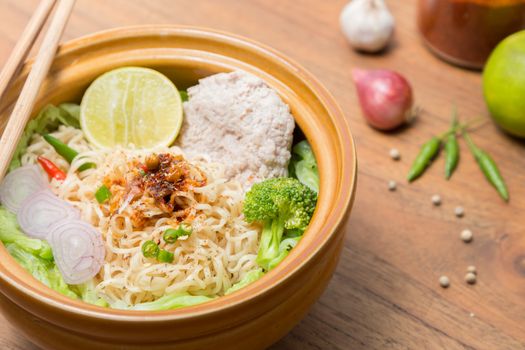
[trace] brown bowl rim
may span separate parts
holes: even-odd
[[[55,298],[41,295],[31,290],[25,285],[7,277],[4,272],[5,265],[0,262],[0,278],[13,286],[24,294],[50,306],[72,313],[100,319],[130,322],[158,322],[170,320],[182,320],[216,312],[239,305],[266,293],[299,271],[311,257],[315,255],[343,225],[354,200],[357,176],[357,157],[355,143],[347,119],[333,96],[309,71],[292,59],[266,45],[245,37],[219,30],[203,27],[179,25],[140,25],[114,28],[93,33],[68,41],[61,45],[56,57],[62,57],[71,52],[130,37],[144,37],[167,34],[173,35],[185,33],[225,42],[254,50],[260,55],[276,60],[281,64],[293,69],[295,74],[310,90],[314,92],[326,109],[336,127],[344,157],[349,168],[346,174],[352,179],[351,183],[340,192],[336,204],[330,217],[333,224],[321,241],[319,245],[310,244],[305,252],[308,258],[300,261],[298,256],[288,256],[286,264],[281,264],[262,278],[235,293],[217,298],[203,304],[165,311],[136,311],[102,308],[56,294]],[[25,68],[29,67],[33,61],[29,60]],[[60,302],[62,298],[67,298],[67,303]],[[296,264],[291,263],[297,260]]]

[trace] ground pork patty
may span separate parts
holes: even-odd
[[[259,78],[243,71],[235,71],[230,73],[221,73],[201,79],[197,85],[188,89],[189,101],[184,104],[185,118],[177,143],[190,158],[203,154],[207,155],[211,161],[222,162],[226,167],[226,176],[230,179],[235,179],[241,182],[246,190],[254,183],[267,178],[287,176],[287,167],[291,156],[290,151],[293,136],[294,120],[287,105],[281,99],[275,91]]]

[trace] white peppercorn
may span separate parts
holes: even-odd
[[[465,281],[470,284],[475,284],[477,279],[476,274],[472,273],[473,272],[468,272],[465,276]]]
[[[467,229],[466,229],[461,232],[460,237],[463,242],[467,243],[471,242],[473,238],[473,234],[471,230]]]
[[[398,149],[394,148],[392,148],[391,150],[390,148],[389,154],[392,159],[397,161],[398,160],[401,158],[401,155]]]
[[[395,191],[397,187],[397,185],[396,181],[392,180],[391,179],[388,183],[388,189],[391,191]]]
[[[448,288],[450,285],[450,281],[448,277],[446,276],[441,276],[439,279],[439,283],[442,288]]]

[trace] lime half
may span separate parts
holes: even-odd
[[[181,97],[176,87],[166,76],[152,69],[137,67],[126,67],[110,71],[100,76],[89,87],[82,98],[81,107],[80,122],[87,139],[95,146],[101,148],[111,148],[118,145],[126,147],[133,145],[139,148],[153,148],[159,146],[168,146],[173,143],[180,130],[183,117]]]
[[[485,100],[494,121],[506,131],[516,136],[525,138],[525,29],[512,35],[503,40],[495,49],[491,54],[485,66],[483,74],[483,87]]]

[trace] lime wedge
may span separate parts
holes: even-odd
[[[137,67],[126,67],[110,71],[97,78],[89,87],[85,93],[81,103],[80,120],[81,126],[89,142],[100,148],[111,148],[119,145],[124,147],[133,145],[139,148],[153,148],[159,146],[168,146],[173,143],[180,130],[183,117],[181,97],[175,85],[166,76],[152,69]]]

